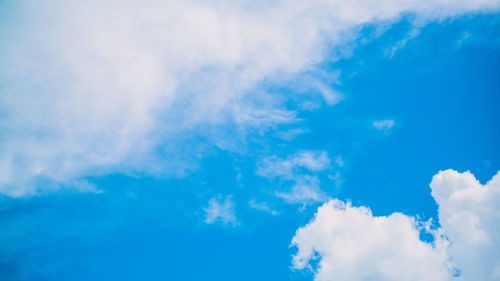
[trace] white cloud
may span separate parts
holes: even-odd
[[[390,57],[391,58],[400,50],[405,47],[407,43],[415,38],[420,34],[420,30],[417,28],[413,28],[407,35],[406,37],[399,41],[395,42],[393,46],[387,50],[385,52],[386,56]]]
[[[402,13],[416,13],[421,18],[429,19],[496,8],[497,0],[461,1],[442,0],[438,1],[395,0],[373,1],[308,1],[300,3],[284,1],[250,3],[246,1],[136,1],[26,1],[14,2],[12,24],[2,26],[2,38],[0,81],[0,132],[0,193],[15,196],[37,193],[40,186],[36,184],[39,180],[69,185],[78,178],[109,173],[146,173],[150,174],[181,173],[190,165],[181,162],[190,157],[176,155],[184,149],[175,148],[186,131],[229,123],[241,126],[269,126],[276,123],[294,121],[295,113],[284,109],[282,99],[258,91],[258,84],[265,80],[283,84],[322,61],[327,49],[345,43],[353,37],[351,31],[366,23],[395,21]],[[336,103],[340,97],[334,90],[320,83],[314,87],[329,105]]]
[[[329,198],[325,193],[319,186],[320,182],[318,178],[314,176],[313,177],[306,175],[301,175],[294,178],[295,181],[291,189],[285,192],[276,192],[276,195],[289,203],[301,203],[305,205],[314,203],[327,201]]]
[[[386,119],[388,120],[382,120],[374,121],[372,124],[373,127],[378,130],[387,130],[391,129],[394,125],[395,124],[394,120],[390,119]]]
[[[250,199],[248,203],[250,207],[254,209],[272,214],[274,216],[279,215],[279,212],[275,210],[271,209],[271,208],[267,203],[263,202],[258,202],[254,199]]]
[[[439,206],[439,216],[440,228],[432,230],[429,223],[419,223],[413,218],[400,213],[380,217],[374,216],[367,207],[355,207],[337,200],[332,200],[319,208],[315,217],[308,225],[298,229],[292,243],[299,249],[293,260],[294,267],[298,269],[311,268],[314,272],[316,280],[400,280],[449,280],[466,281],[483,280],[487,281],[498,280],[500,276],[500,211],[498,207],[500,203],[500,173],[483,187],[470,172],[460,173],[450,170],[438,173],[431,182],[432,194]],[[419,233],[423,229],[435,238],[432,243],[420,240]],[[320,259],[317,268],[313,268],[310,264],[313,259]]]
[[[293,260],[294,268],[301,269],[308,267],[311,259],[320,259],[315,275],[315,280],[350,280],[354,281],[369,280],[399,281],[444,280],[449,276],[449,270],[448,258],[444,249],[445,241],[438,234],[434,245],[423,242],[419,239],[419,229],[415,220],[400,213],[396,213],[386,217],[379,217],[373,216],[368,208],[362,207],[353,207],[338,200],[333,200],[320,207],[313,221],[304,227],[298,230],[292,242],[299,249]]]
[[[263,177],[270,178],[282,177],[288,179],[290,179],[294,177],[298,169],[303,168],[312,171],[322,171],[328,168],[331,162],[326,151],[300,151],[284,159],[276,157],[271,157],[263,159],[259,164],[257,174]]]
[[[280,182],[285,181],[288,188],[283,191],[276,191],[275,195],[292,204],[299,203],[306,205],[319,202],[323,202],[329,199],[328,195],[320,188],[320,180],[316,174],[330,172],[331,168],[331,162],[326,151],[301,151],[284,158],[272,157],[264,158],[258,165],[257,175],[267,178],[271,180]],[[336,172],[335,176],[329,177],[330,180],[337,181],[340,175]]]
[[[470,172],[461,173],[451,170],[445,170],[434,176],[431,184],[432,194],[439,206],[439,220],[444,232],[450,241],[449,253],[462,274],[460,280],[468,281],[481,280],[487,281],[500,280],[500,172],[483,186]]]
[[[215,222],[220,222],[225,225],[230,225],[235,226],[239,224],[239,223],[235,215],[234,204],[230,196],[226,196],[224,199],[218,198],[211,198],[208,203],[208,207],[204,209],[205,213],[205,223],[210,224],[217,223]]]

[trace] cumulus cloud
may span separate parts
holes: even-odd
[[[418,225],[415,220],[400,213],[396,213],[386,217],[375,217],[367,207],[355,207],[338,200],[333,200],[320,207],[313,221],[304,227],[298,230],[292,242],[299,250],[293,260],[294,268],[301,269],[307,267],[311,259],[320,258],[315,275],[315,280],[361,280],[444,280],[449,274],[448,258],[444,249],[446,241],[437,234],[434,245],[420,241]]]
[[[395,0],[373,1],[308,1],[301,3],[285,1],[258,2],[238,1],[140,1],[136,0],[116,1],[26,1],[5,4],[8,19],[1,22],[2,36],[0,82],[0,131],[0,193],[15,196],[37,193],[47,182],[70,185],[79,178],[113,172],[163,174],[172,171],[182,173],[190,164],[181,165],[186,157],[177,155],[180,140],[186,133],[203,127],[229,123],[239,126],[267,126],[295,121],[295,114],[283,106],[283,97],[275,98],[257,87],[264,81],[283,84],[323,61],[327,49],[344,44],[355,35],[351,32],[363,24],[394,21],[402,14],[415,13],[423,20],[498,8],[497,0],[457,1],[445,0],[437,1]],[[335,90],[317,78],[311,85],[327,104],[335,104],[340,99]]]
[[[489,281],[500,280],[500,172],[483,186],[470,172],[461,173],[453,170],[447,170],[441,172],[434,177],[431,183],[432,195],[439,206],[439,221],[444,232],[450,241],[448,252],[460,270],[460,280],[468,281],[479,280]]]
[[[208,203],[208,207],[204,209],[205,213],[205,223],[210,224],[214,223],[219,222],[225,225],[230,225],[235,226],[239,223],[236,217],[234,208],[234,204],[230,196],[226,196],[225,198],[211,198]]]
[[[315,217],[309,224],[297,230],[292,242],[299,250],[293,259],[293,266],[298,269],[311,268],[314,272],[316,280],[452,280],[462,281],[485,280],[498,280],[500,269],[500,212],[498,208],[500,201],[500,173],[484,186],[480,184],[470,172],[461,173],[451,170],[438,172],[431,182],[432,194],[439,206],[439,220],[441,227],[432,230],[430,222],[424,223],[400,213],[395,213],[389,216],[374,216],[367,207],[356,207],[338,200],[332,200],[319,208]],[[432,242],[420,240],[421,231],[427,232],[433,237]],[[314,259],[320,259],[317,267],[313,268],[310,264]]]

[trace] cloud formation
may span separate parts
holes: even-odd
[[[446,241],[437,234],[434,245],[420,241],[418,225],[415,220],[400,213],[395,213],[386,217],[379,217],[373,216],[367,207],[355,207],[337,200],[333,200],[320,207],[313,221],[304,227],[299,229],[293,239],[292,244],[298,247],[298,251],[293,260],[294,267],[298,269],[309,267],[309,263],[315,259],[320,259],[315,274],[315,280],[322,281],[348,280],[357,281],[367,280],[394,281],[446,280],[449,275],[448,257],[444,249]]]
[[[441,172],[434,177],[431,183],[432,195],[439,206],[439,221],[444,232],[450,241],[448,252],[459,269],[461,274],[459,280],[469,281],[478,280],[491,281],[500,279],[500,172],[483,186],[470,172],[459,173],[453,170],[447,170]]]
[[[374,121],[372,124],[373,127],[378,130],[387,130],[391,129],[394,125],[395,124],[394,120],[390,119],[386,119],[388,120],[382,120]]]
[[[268,83],[281,85],[310,70],[323,61],[329,49],[344,44],[356,36],[354,31],[364,24],[395,21],[403,14],[414,13],[423,21],[474,11],[484,11],[498,8],[498,0],[457,1],[446,0],[436,1],[395,0],[373,1],[308,1],[300,4],[287,1],[256,2],[240,1],[136,1],[26,1],[0,4],[6,6],[1,26],[3,41],[0,53],[1,68],[0,73],[0,131],[0,193],[15,196],[34,194],[63,185],[72,186],[86,176],[113,173],[145,173],[155,175],[170,173],[183,173],[193,155],[179,155],[184,138],[192,131],[203,132],[209,139],[213,136],[199,128],[229,124],[243,128],[293,122],[296,114],[285,108],[283,100],[287,98],[271,95],[259,85]],[[340,96],[320,78],[315,77],[305,84],[313,95],[322,96],[326,104],[335,104]]]
[[[253,198],[251,199],[250,199],[248,203],[249,207],[250,207],[256,210],[265,212],[270,214],[274,216],[279,215],[279,212],[271,208],[267,203],[263,202],[258,202]]]
[[[212,224],[218,222],[222,223],[224,225],[230,225],[235,226],[239,223],[236,217],[234,208],[234,204],[230,196],[226,196],[225,198],[211,198],[208,203],[208,207],[204,209],[205,213],[205,223]]]
[[[498,208],[500,201],[500,173],[483,187],[470,172],[461,173],[451,170],[438,172],[431,182],[432,194],[439,206],[439,220],[441,227],[437,229],[431,229],[429,223],[420,223],[413,218],[400,213],[380,217],[374,216],[367,207],[355,207],[335,199],[320,207],[314,219],[306,226],[298,229],[292,243],[299,249],[292,262],[296,269],[312,268],[316,280],[457,280],[464,281],[483,280],[487,281],[498,280],[500,269],[500,250],[498,241],[500,240],[500,212]],[[433,237],[432,242],[425,242],[420,239],[420,231],[426,231]],[[317,268],[313,268],[309,265],[313,259],[320,259]]]
[[[289,189],[282,191],[277,191],[276,195],[289,203],[299,203],[304,204],[323,202],[329,199],[327,195],[321,188],[318,173],[331,172],[331,161],[325,151],[301,151],[283,158],[271,157],[265,158],[261,160],[258,166],[257,175],[268,179],[275,182],[286,182],[285,186],[290,186]],[[335,174],[331,179],[336,181]]]

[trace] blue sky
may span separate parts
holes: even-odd
[[[116,3],[63,4],[56,1],[46,6],[28,2],[17,4],[1,2],[0,35],[7,44],[0,48],[0,119],[0,280],[345,280],[425,280],[493,280],[500,276],[498,235],[500,180],[491,180],[500,169],[500,114],[500,18],[497,1],[429,4],[423,9],[412,2],[383,1],[379,11],[369,15],[370,4],[355,0],[350,8],[341,6],[343,13],[322,14],[320,3],[296,9],[280,1],[258,7],[244,2],[182,5],[175,1],[156,2],[140,13],[128,8],[142,5],[133,1],[118,7]],[[373,260],[385,258],[392,268],[405,268],[405,262],[431,260],[411,265],[407,272],[388,272]],[[374,243],[366,232],[375,220],[388,222],[374,227],[373,236],[382,235]],[[461,202],[453,201],[460,190],[471,190]],[[468,261],[463,252],[477,254],[478,262]],[[333,242],[339,240],[341,244],[361,246],[343,249]],[[469,220],[475,221],[475,231],[467,232]],[[363,273],[348,272],[349,268],[364,268]],[[300,19],[286,27],[290,16]],[[359,218],[359,223],[339,223]],[[324,23],[304,26],[314,20]],[[343,263],[345,271],[334,266]],[[226,29],[227,21],[236,25]]]

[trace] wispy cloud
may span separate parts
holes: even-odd
[[[256,199],[252,198],[248,203],[250,207],[256,210],[262,211],[274,215],[274,216],[279,215],[279,212],[271,208],[267,203],[263,202],[258,202]]]
[[[364,207],[354,207],[350,204],[337,200],[332,200],[319,208],[313,220],[306,226],[297,230],[296,235],[293,239],[292,244],[298,247],[298,252],[293,259],[293,266],[298,269],[311,268],[315,274],[315,280],[406,280],[430,280],[441,281],[448,280],[450,276],[448,264],[448,256],[445,251],[446,239],[438,233],[434,233],[434,245],[429,244],[420,240],[418,227],[414,219],[400,213],[396,213],[386,217],[379,217],[373,216],[370,210]],[[313,268],[308,262],[317,257],[321,259],[319,268]]]
[[[372,126],[376,129],[379,130],[389,130],[394,127],[395,123],[394,120],[390,119],[385,119],[387,120],[379,120],[372,122]]]
[[[223,198],[211,198],[208,203],[208,207],[204,208],[205,214],[205,223],[212,224],[218,222],[222,223],[224,225],[228,225],[235,226],[239,224],[235,214],[234,205],[231,196],[227,196]]]
[[[2,40],[0,80],[1,87],[0,104],[2,138],[0,142],[0,193],[12,196],[36,193],[45,186],[36,184],[41,180],[52,181],[54,185],[70,185],[75,180],[88,176],[114,173],[181,174],[193,164],[182,163],[193,155],[178,155],[192,149],[178,149],[188,132],[204,132],[201,128],[231,124],[240,128],[272,126],[276,124],[293,122],[296,113],[286,108],[287,99],[293,92],[277,97],[268,93],[262,85],[271,82],[279,86],[291,81],[323,62],[330,49],[343,44],[356,37],[356,28],[366,24],[395,21],[403,14],[414,13],[423,21],[474,11],[481,11],[498,8],[498,1],[434,1],[423,3],[416,1],[379,1],[370,4],[365,1],[308,1],[297,4],[285,1],[259,2],[260,7],[250,7],[246,1],[137,1],[27,1],[15,1],[14,25],[2,23]],[[305,83],[311,90],[308,95],[321,95],[327,105],[333,105],[343,96],[320,78],[317,83]],[[303,95],[302,103],[311,109],[316,107]],[[12,191],[17,186],[23,186],[23,190]]]
[[[297,169],[302,168],[313,171],[321,171],[326,169],[330,164],[330,160],[326,152],[322,151],[302,151],[295,154],[291,155],[284,159],[276,157],[269,157],[262,160],[259,164],[257,174],[263,177],[269,178],[282,177],[289,179],[294,177]]]
[[[261,160],[258,166],[257,175],[267,178],[277,184],[286,186],[288,188],[279,187],[275,193],[277,197],[279,197],[292,204],[298,203],[306,205],[311,203],[324,202],[330,198],[320,187],[320,180],[316,173],[331,173],[332,164],[330,159],[325,151],[301,151],[289,156],[285,158],[271,157],[265,158]],[[334,177],[327,177],[327,179],[338,182],[340,176],[337,172]],[[337,158],[337,163],[344,164],[338,160],[342,158]]]
[[[291,189],[287,191],[283,192],[276,192],[277,196],[284,199],[287,202],[293,204],[298,203],[306,205],[312,203],[324,202],[330,199],[320,187],[320,182],[318,178],[314,176],[303,175],[299,175],[293,180],[295,181]]]

